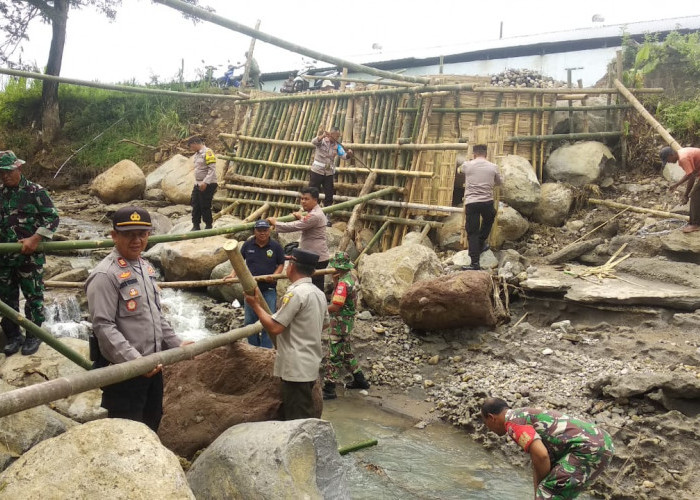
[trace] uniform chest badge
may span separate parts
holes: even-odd
[[[126,279],[130,277],[131,275],[131,271],[126,271],[122,273],[119,276],[120,279]]]
[[[130,297],[134,297],[139,295],[139,291],[137,289],[133,288],[132,287],[129,291],[129,295]]]
[[[269,249],[268,249],[266,253],[266,254],[268,258],[272,258],[274,254],[273,250]]]
[[[124,258],[120,257],[117,260],[117,262],[118,266],[124,268],[128,266],[128,264],[126,260]]]
[[[129,311],[135,311],[137,307],[137,302],[133,299],[126,302],[126,309]]]
[[[155,274],[155,271],[153,267],[149,266],[148,269],[148,273],[151,274]]]

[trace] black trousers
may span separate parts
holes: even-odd
[[[325,281],[325,275],[312,276],[312,283],[323,292],[325,293],[324,285]],[[322,261],[317,263],[315,267],[318,270],[327,268],[329,260],[325,260],[327,261]]]
[[[314,418],[313,409],[312,391],[315,381],[307,382],[295,382],[282,380],[282,385],[281,389],[282,397],[282,407],[283,417],[285,421],[297,419]]]
[[[101,406],[108,410],[108,418],[121,418],[141,422],[145,424],[155,432],[157,432],[162,416],[163,384],[162,371],[149,378],[141,376],[101,388],[103,392]]]
[[[326,196],[322,206],[327,207],[333,205],[334,191],[334,175],[324,175],[311,171],[310,174],[310,178],[309,187],[315,187]]]
[[[473,264],[478,264],[481,251],[489,235],[496,217],[496,211],[493,200],[490,201],[465,204],[466,216],[466,229],[468,241],[468,252]]]
[[[214,194],[218,186],[217,182],[212,184],[208,184],[204,191],[200,191],[199,186],[195,185],[191,195],[192,217],[193,226],[199,229],[201,221],[204,221],[206,228],[211,228],[212,226],[213,220],[211,208]]]

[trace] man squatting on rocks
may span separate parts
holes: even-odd
[[[357,298],[356,285],[352,271],[354,267],[347,254],[341,251],[336,253],[329,263],[335,270],[333,276],[334,290],[328,310],[330,317],[330,326],[328,330],[328,335],[323,339],[328,352],[324,348],[324,375],[323,400],[336,399],[336,384],[340,379],[341,368],[345,368],[353,377],[353,381],[345,386],[349,389],[369,389],[369,385],[352,351],[349,337],[354,325]]]
[[[682,148],[676,151],[669,147],[663,147],[660,152],[663,167],[668,163],[678,163],[686,174],[683,178],[669,188],[671,192],[675,191],[679,186],[687,182],[685,193],[681,197],[682,204],[690,203],[689,223],[681,231],[688,233],[700,230],[700,183],[696,182],[698,175],[700,175],[700,148]]]
[[[468,251],[471,261],[471,266],[463,266],[463,270],[480,270],[479,260],[481,253],[489,249],[487,241],[496,216],[496,210],[494,206],[494,186],[503,184],[497,166],[486,159],[487,153],[487,146],[478,144],[473,147],[474,160],[463,162],[460,168],[465,176],[465,193],[466,229],[468,241]]]
[[[326,131],[321,131],[311,142],[315,149],[314,159],[310,171],[310,179],[309,186],[319,189],[323,188],[324,196],[324,206],[327,207],[333,205],[334,191],[335,160],[339,157],[345,159],[351,158],[353,153],[351,149],[345,150],[338,142],[340,135],[339,127],[332,127],[330,132]]]
[[[0,243],[21,243],[20,253],[3,255],[0,264],[0,300],[19,313],[19,294],[20,288],[25,298],[24,316],[40,327],[44,320],[44,299],[43,266],[45,262],[45,254],[36,251],[38,244],[44,240],[51,240],[59,224],[59,216],[46,190],[41,186],[27,180],[21,171],[21,165],[26,162],[17,158],[13,151],[1,151],[0,156],[0,180],[2,184],[0,206]],[[0,323],[6,338],[4,352],[6,356],[14,355],[21,348],[23,356],[37,353],[41,340],[26,332],[26,340],[22,337],[19,325],[4,316]]]
[[[254,236],[246,241],[241,248],[241,254],[248,268],[253,276],[276,274],[281,273],[284,267],[285,257],[284,250],[278,242],[270,238],[270,224],[265,220],[257,220],[254,226]],[[276,311],[277,296],[276,289],[276,279],[268,278],[264,281],[258,281],[258,287],[272,314]],[[272,348],[273,344],[269,334],[263,329],[260,334],[255,334],[248,337],[249,344],[260,347]],[[244,326],[255,323],[259,318],[247,302],[244,306]],[[231,279],[236,278],[236,272],[234,270],[223,279]]]
[[[188,147],[195,153],[193,156],[195,182],[191,197],[193,231],[197,231],[201,229],[201,221],[205,222],[205,229],[212,229],[213,219],[211,208],[213,197],[218,187],[216,169],[216,157],[211,149],[207,148],[200,137],[193,137],[188,140]]]
[[[94,335],[91,339],[91,358],[97,368],[133,360],[154,353],[192,343],[188,341],[182,342],[163,315],[160,294],[153,267],[141,258],[142,251],[146,248],[152,227],[150,214],[140,207],[126,206],[116,211],[113,217],[113,228],[111,235],[115,245],[111,253],[98,264],[88,278],[85,285],[88,301],[88,307]],[[162,415],[163,381],[161,364],[147,374],[104,387],[101,406],[107,409],[109,418],[122,418],[142,422],[157,432]]]
[[[281,378],[282,408],[284,419],[289,420],[314,417],[312,390],[314,384],[318,378],[322,355],[321,336],[323,328],[328,325],[328,315],[325,296],[312,282],[310,277],[314,271],[319,255],[297,248],[292,253],[286,272],[289,279],[292,283],[282,299],[280,309],[272,315],[268,314],[253,295],[246,295],[245,299],[259,318],[262,325],[270,335],[277,335],[277,355],[275,361],[273,375]]]
[[[300,210],[291,214],[298,220],[291,222],[277,222],[276,217],[268,217],[267,221],[280,233],[301,231],[301,235],[298,248],[318,255],[318,261],[315,269],[326,269],[329,259],[329,251],[326,238],[327,219],[319,205],[319,192],[317,188],[311,187],[305,187],[300,190],[300,201],[302,210],[306,212],[306,216]],[[313,283],[323,292],[325,276],[319,275],[312,278]]]
[[[575,498],[589,485],[593,483],[598,476],[609,463],[614,453],[614,447],[610,435],[593,424],[576,419],[552,410],[543,410],[531,408],[511,409],[505,401],[499,398],[486,398],[481,409],[481,416],[487,428],[500,436],[507,434],[526,452],[530,454],[532,462],[535,500],[562,500]]]

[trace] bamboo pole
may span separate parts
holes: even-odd
[[[311,58],[324,61],[339,67],[345,67],[356,72],[389,78],[396,80],[419,83],[430,83],[430,78],[409,76],[382,70],[359,64],[288,42],[279,38],[248,27],[204,9],[178,0],[154,0],[157,2],[199,19],[248,35],[262,41]]]
[[[172,288],[176,289],[183,288],[200,288],[212,286],[229,286],[232,284],[241,282],[238,278],[232,278],[228,279],[191,280],[184,281],[156,282],[160,288]],[[85,282],[72,282],[48,280],[44,282],[46,287],[59,288],[84,288]],[[280,274],[260,275],[253,277],[257,281],[263,281],[267,279],[281,280],[288,279],[285,273]],[[333,274],[334,268],[323,268],[325,269],[316,270],[313,275],[320,275]]]
[[[356,150],[378,150],[382,151],[401,150],[415,150],[419,151],[432,150],[467,150],[469,146],[467,143],[432,143],[426,144],[422,143],[412,144],[390,144],[344,143],[344,147]],[[263,137],[245,136],[234,134],[221,133],[218,137],[229,138],[233,138],[243,142],[252,142],[268,144],[276,144],[284,146],[291,146],[302,147],[310,149],[314,147],[310,142],[302,141],[288,141],[271,139]]]
[[[566,140],[598,139],[614,137],[618,137],[623,134],[618,131],[612,131],[610,132],[588,133],[589,134],[584,133],[541,135],[520,136],[506,137],[504,142],[530,142],[543,141]]]
[[[375,439],[369,439],[364,441],[363,441],[346,446],[337,448],[340,455],[345,455],[352,452],[372,446],[378,445],[378,441]]]
[[[265,203],[259,208],[254,211],[247,217],[242,222],[253,222],[263,217],[266,212],[270,209],[269,203]]]
[[[428,221],[416,219],[411,219],[398,217],[368,214],[363,214],[358,217],[363,220],[378,222],[384,222],[388,221],[397,224],[408,226],[420,226],[429,225],[436,228],[442,227],[445,223],[434,221]],[[346,211],[337,211],[336,214],[348,218],[352,215],[352,212]]]
[[[246,87],[249,78],[250,68],[254,50],[256,39],[252,37],[249,47],[247,60],[245,65],[244,74],[241,80],[241,86]],[[261,22],[258,18],[255,26],[255,30],[259,30]]]
[[[202,238],[219,235],[230,234],[253,229],[254,222],[224,227],[184,233],[153,236],[149,238],[149,245],[160,243]],[[86,249],[109,248],[115,245],[113,240],[76,240],[38,243],[36,252],[47,252]],[[365,201],[390,195],[396,191],[397,187],[389,187],[384,189],[370,193],[364,196],[322,208],[323,213],[330,213],[347,209]],[[0,243],[0,254],[17,253],[21,250],[21,243]],[[281,222],[297,220],[292,214],[277,219]],[[298,205],[294,205],[297,210]]]
[[[51,81],[61,83],[116,91],[130,93],[136,93],[156,95],[164,95],[180,97],[211,98],[243,101],[245,99],[239,95],[221,94],[195,93],[178,91],[121,85],[116,85],[82,80],[17,70],[6,68],[0,68],[0,74],[3,74],[25,78]]]
[[[91,370],[87,372],[74,374],[0,394],[0,417],[2,417],[73,395],[120,382],[148,373],[160,365],[166,366],[184,360],[192,359],[197,355],[247,337],[262,330],[262,324],[258,323],[204,339],[192,344],[151,354],[127,362],[115,364],[102,368]]]
[[[263,179],[253,176],[247,176],[236,174],[229,174],[226,178],[226,180],[231,181],[246,183],[270,187],[302,187],[308,184],[308,183],[302,180],[273,180]]]
[[[552,94],[617,94],[620,90],[616,88],[547,88],[509,87],[474,86],[471,90],[478,92],[494,92],[515,93]],[[642,89],[633,89],[633,93],[639,93],[660,94],[664,93],[664,88],[644,88]]]
[[[376,80],[370,80],[358,78],[353,78],[344,76],[338,77],[326,76],[322,79],[333,81],[359,83],[369,85],[379,85],[403,87],[415,87],[416,83],[401,81],[388,81],[380,79]],[[302,75],[303,78],[310,80],[314,80],[318,79],[318,76],[314,75]]]
[[[231,213],[238,205],[238,203],[234,202],[235,203],[231,203],[226,206],[218,213],[213,215],[213,220],[217,220],[223,216]]]
[[[352,214],[348,222],[344,233],[340,241],[338,248],[341,251],[345,251],[351,240],[353,240],[355,233],[355,227],[360,215],[364,208],[365,204],[361,203],[353,207]],[[361,197],[368,193],[372,190],[377,179],[377,175],[376,170],[369,174],[360,192],[359,196]]]
[[[682,148],[680,145],[662,125],[653,117],[627,88],[616,78],[613,83],[620,92],[634,107],[652,127],[671,147],[675,152]]]
[[[379,240],[392,222],[390,220],[386,220],[379,229],[374,235],[363,249],[355,260],[353,265],[357,266],[361,257],[371,249]]]
[[[688,221],[690,216],[670,212],[651,209],[647,209],[642,207],[638,207],[606,200],[590,198],[586,202],[596,205],[600,205],[616,209],[626,209],[632,212],[655,215],[656,216],[664,218],[671,218]]]
[[[490,112],[540,112],[547,111],[551,112],[560,111],[566,111],[581,112],[610,110],[627,109],[631,108],[632,104],[622,105],[604,105],[582,106],[573,107],[571,110],[566,106],[521,106],[516,103],[516,106],[500,107],[446,107],[434,108],[432,112],[439,113],[467,113]],[[418,108],[399,108],[398,112],[412,112]]]
[[[307,165],[285,163],[239,157],[236,156],[232,157],[222,155],[218,158],[229,159],[242,163],[267,165],[287,169],[309,171],[311,167]],[[431,172],[426,172],[422,171],[414,172],[391,169],[378,169],[377,174],[410,177],[432,178],[435,175]],[[335,170],[339,173],[362,173],[367,172],[367,168],[353,167],[339,167]],[[273,182],[289,182],[287,181],[269,181],[265,179],[258,179],[258,183]],[[241,181],[246,182],[253,183],[253,180]]]
[[[80,354],[61,342],[49,332],[27,319],[4,302],[0,301],[0,316],[5,317],[12,321],[21,327],[24,327],[27,332],[42,340],[49,346],[79,366],[87,370],[92,369],[92,363]]]

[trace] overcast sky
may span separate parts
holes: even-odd
[[[231,0],[200,0],[216,9],[217,14],[253,28],[259,18],[262,31],[302,46],[357,62],[369,62],[379,59],[410,56],[413,48],[441,47],[438,53],[451,54],[450,48],[470,42],[498,39],[501,21],[504,38],[538,33],[666,18],[700,15],[700,0],[669,0],[662,2],[647,0],[628,1],[590,0],[574,4],[560,0],[516,1],[432,0],[428,1],[366,0],[341,1],[275,0],[259,0],[244,3]],[[155,74],[162,81],[173,80],[184,59],[186,79],[191,80],[206,64],[220,65],[217,75],[222,74],[227,64],[242,61],[250,42],[249,37],[209,23],[192,24],[171,8],[144,0],[123,0],[115,21],[111,22],[89,9],[71,10],[61,76],[115,83],[133,79],[144,84]],[[263,72],[298,69],[302,66],[301,56],[262,42],[256,42],[255,56]],[[43,68],[47,60],[51,29],[37,20],[31,27],[29,42],[23,44],[22,59]],[[592,17],[597,14],[605,18],[604,23],[592,23]]]

